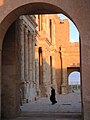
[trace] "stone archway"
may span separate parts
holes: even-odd
[[[69,86],[69,75],[73,73],[74,72],[80,72],[80,67],[67,67],[67,78],[68,88]],[[69,92],[69,87],[68,90]],[[81,83],[81,82],[80,81],[80,83]],[[82,86],[81,85],[81,87],[82,87]]]
[[[41,0],[42,1],[36,0],[32,1],[32,0],[31,1],[27,0],[27,2],[24,0],[21,2],[14,2],[16,3],[9,1],[8,4],[6,4],[4,0],[1,1],[3,1],[1,5],[1,12],[0,12],[1,14],[0,15],[2,16],[0,20],[0,35],[2,39],[2,42],[4,37],[4,36],[6,32],[9,27],[20,15],[31,14],[39,14],[37,13],[42,14],[57,13],[62,13],[64,14],[73,21],[78,28],[79,30],[79,27],[78,22],[74,19],[76,19],[75,16],[75,14],[69,10],[69,5],[67,1],[66,4],[68,5],[66,5],[62,2],[58,0],[59,1],[49,0],[50,1],[46,0],[47,1]],[[7,9],[7,5],[9,6],[9,9],[6,11],[5,12],[4,9]],[[72,5],[72,3],[70,0],[70,4]],[[3,10],[4,12],[4,13],[3,15]]]
[[[89,6],[90,2],[89,0],[83,1],[85,0],[81,1],[75,0],[77,1],[67,0],[68,1],[62,0],[63,1],[59,0],[56,1],[52,0],[36,0],[32,1],[28,0],[18,0],[18,2],[14,1],[6,0],[1,0],[0,5],[0,41],[0,47],[1,53],[0,51],[0,56],[1,58],[2,48],[3,40],[6,32],[10,25],[14,22],[16,18],[22,14],[26,14],[43,13],[61,13],[61,12],[66,15],[70,18],[72,18],[72,20],[76,25],[78,28],[80,32],[81,38],[81,57],[82,69],[81,73],[83,81],[82,83],[83,85],[83,97],[84,111],[84,116],[85,120],[88,120],[90,115],[90,104],[89,106],[90,98],[90,90],[89,83],[90,75],[89,77],[90,65],[89,58],[90,54],[89,49],[90,51],[90,40],[89,42],[90,35],[89,33],[90,29],[89,24],[90,20],[90,16],[89,12],[90,8]],[[85,88],[87,88],[87,90],[84,89]],[[1,60],[0,62],[1,64]],[[67,12],[64,12],[65,11]]]
[[[80,73],[79,71],[74,71],[70,73],[68,77],[68,93],[74,93],[75,92],[76,94],[77,92],[81,100],[81,89],[82,85],[81,87]],[[81,109],[82,109],[82,108],[81,107]]]
[[[70,74],[71,73],[75,71],[81,72],[80,71],[80,67],[67,67],[67,78]]]

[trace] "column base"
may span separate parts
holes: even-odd
[[[61,86],[62,94],[67,94],[68,92],[68,88],[67,90],[68,87],[66,83],[63,83]]]

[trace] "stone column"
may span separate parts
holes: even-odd
[[[33,40],[32,43],[33,41],[32,46],[32,53],[33,57],[32,55],[33,67],[33,86],[34,92],[33,90],[34,94],[33,92],[34,96],[33,96],[35,100],[36,98],[36,87],[35,74],[35,45],[36,37],[34,32],[33,36]]]
[[[35,83],[35,35],[33,33],[33,35],[32,48],[32,63],[33,65],[32,64],[33,74],[33,86]]]
[[[40,95],[39,82],[39,53],[38,49],[39,49],[36,45],[35,48],[35,76],[36,88],[37,97],[41,96]]]
[[[24,64],[24,69],[25,67],[24,71],[26,84],[25,86],[26,98],[26,102],[28,102],[28,80],[29,82],[28,77],[28,30],[26,26],[25,28],[25,32],[24,39],[25,37],[24,42],[24,47],[25,47],[24,51],[25,49],[24,54],[24,59],[25,57]]]
[[[28,75],[30,84],[32,81],[32,36],[31,32],[29,32],[29,36],[28,45],[28,68],[29,66],[28,71],[28,73],[29,77]]]
[[[49,80],[47,78],[47,53],[46,48],[43,47],[43,51],[42,49],[43,53],[43,94],[44,96],[48,96],[48,94],[47,91],[48,93],[47,88],[47,84]]]
[[[28,75],[29,83],[29,101],[32,101],[32,93],[33,95],[32,90],[33,86],[32,85],[33,74],[33,70],[32,65],[33,67],[32,60],[33,62],[32,55],[32,48],[33,50],[32,45],[32,32],[29,32],[29,36],[28,45],[28,73],[29,77]]]
[[[21,104],[24,102],[25,98],[25,81],[24,68],[24,31],[25,27],[23,23],[23,20],[20,20],[20,25],[19,23],[20,27],[20,31],[19,29],[20,37],[20,63],[21,61],[20,66],[20,71],[21,75],[20,73],[21,79],[21,85],[20,90],[21,96],[20,94],[21,98],[21,102],[20,100]]]
[[[24,66],[25,64],[24,68],[25,66],[25,72],[24,70],[25,74],[25,80],[28,81],[28,30],[29,29],[25,28],[25,38],[24,42],[25,40],[24,46],[25,44],[24,48],[25,46],[25,52],[24,57],[25,55],[25,59],[24,62],[25,60]]]
[[[25,80],[24,77],[24,29],[23,20],[20,20],[20,47],[21,51],[20,49],[20,54],[21,58],[20,56],[21,60],[20,58],[21,64],[21,82]]]
[[[31,38],[31,34],[29,30],[28,41],[28,75],[29,87],[29,93],[28,91],[29,97],[29,102],[30,100],[30,90],[31,80],[30,82],[31,78],[31,71],[29,70],[31,70],[30,66],[31,68],[30,62],[31,56],[30,51],[31,53],[31,43],[30,42]]]
[[[65,49],[63,47],[62,54],[62,94],[67,94],[68,91],[67,86],[67,72],[66,59]]]
[[[52,74],[53,84],[55,88],[55,91],[57,91],[57,87],[56,80],[55,67],[55,56],[53,54],[52,59]]]
[[[44,47],[42,51],[44,52],[42,52],[43,54],[43,82],[47,81],[46,80],[46,74],[45,76],[46,68],[46,52]]]
[[[28,80],[30,84],[30,60],[31,56],[30,55],[31,47],[30,43],[31,35],[30,37],[31,34],[29,30],[28,37]]]
[[[50,53],[49,49],[46,49],[45,52],[45,65],[46,63],[45,67],[46,66],[45,70],[46,68],[45,73],[45,81],[44,85],[45,83],[46,94],[49,98],[50,97],[51,91],[51,78],[53,82],[53,67],[52,70],[52,75],[51,72],[51,65],[50,61],[51,63],[50,58]]]

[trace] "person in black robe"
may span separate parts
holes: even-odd
[[[51,93],[50,100],[52,103],[52,105],[56,103],[57,103],[55,96],[55,90],[52,86],[51,88]]]

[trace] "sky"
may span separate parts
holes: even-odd
[[[76,83],[80,84],[80,72],[73,72],[69,75],[68,79],[69,81],[69,85],[74,84],[78,84]]]
[[[58,14],[59,17],[60,15],[60,19],[68,19],[70,24],[70,42],[79,42],[79,33],[76,27],[72,21],[67,17],[62,14]]]

